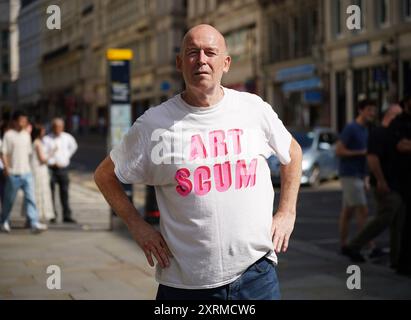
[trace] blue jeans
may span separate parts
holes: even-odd
[[[278,300],[281,298],[279,284],[275,268],[271,261],[263,257],[247,269],[238,279],[231,283],[220,287],[209,289],[182,289],[159,285],[156,300]]]
[[[8,222],[12,207],[16,197],[17,191],[21,188],[24,194],[24,207],[26,208],[26,212],[32,226],[38,222],[38,214],[35,202],[34,191],[33,178],[31,173],[21,175],[11,175],[6,178],[6,183],[4,193],[4,200],[2,206],[2,213],[0,221],[1,223]]]

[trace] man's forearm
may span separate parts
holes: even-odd
[[[8,171],[9,167],[9,165],[8,161],[7,156],[6,156],[2,154],[1,157],[1,159],[3,163],[4,170]]]
[[[290,149],[291,162],[287,165],[281,165],[281,191],[278,211],[296,213],[296,207],[298,192],[300,185],[302,170],[302,152],[300,147],[297,142],[293,139],[291,144]]]
[[[114,165],[109,156],[98,166],[94,177],[97,185],[107,201],[112,208],[117,214],[126,224],[132,236],[143,251],[146,256],[147,260],[151,266],[155,266],[153,255],[162,269],[170,266],[170,260],[172,254],[165,240],[159,231],[145,221],[140,215],[128,198],[114,172]]]
[[[97,185],[103,195],[108,203],[118,216],[123,219],[125,223],[129,226],[140,222],[144,222],[137,210],[129,200],[120,182],[117,178],[114,173],[114,166],[110,158],[108,156],[100,165],[95,172],[94,178]]]
[[[381,165],[379,159],[376,155],[371,154],[367,156],[368,167],[369,165],[370,170],[377,180],[382,182],[385,181],[385,178],[381,168]]]
[[[401,153],[411,153],[411,140],[407,139],[402,139],[397,145],[397,150]]]
[[[338,141],[336,147],[336,155],[339,157],[352,157],[363,156],[366,154],[366,150],[351,150],[345,147],[345,145],[340,141]]]

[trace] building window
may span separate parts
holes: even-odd
[[[299,33],[299,19],[298,17],[295,17],[291,18],[291,31],[290,35],[291,39],[291,57],[298,57],[299,55],[300,40]]]
[[[250,56],[251,52],[250,53],[251,47],[251,43],[253,40],[254,27],[252,26],[248,28],[243,28],[229,33],[225,35],[226,40],[230,55],[234,61],[239,61],[244,59]]]
[[[280,25],[278,21],[274,20],[273,22],[272,20],[270,31],[272,32],[269,32],[270,36],[270,42],[269,40],[270,48],[270,55],[269,60],[272,62],[281,60],[280,59],[280,55],[281,51],[280,40],[281,35],[280,32]]]
[[[7,82],[3,82],[2,85],[1,94],[3,98],[7,98],[8,96],[9,91],[9,87]]]
[[[342,1],[340,0],[334,0],[336,1],[332,1],[332,6],[333,4],[331,18],[332,16],[333,24],[334,36],[338,36],[341,34],[342,28],[341,29],[342,23],[341,17],[342,11]]]
[[[411,0],[403,0],[402,3],[403,4],[402,9],[403,15],[405,19],[411,19]]]
[[[310,56],[312,53],[313,46],[317,43],[317,36],[319,40],[320,35],[318,28],[318,12],[317,8],[313,7],[308,7],[303,9],[305,14],[301,14],[299,24],[298,40],[299,44],[299,57]]]
[[[83,7],[82,14],[82,16],[86,16],[92,13],[94,9],[94,5],[93,4],[89,4],[89,5]]]
[[[288,23],[288,19],[285,17],[280,17],[272,21],[270,31],[271,31],[269,40],[270,50],[270,56],[269,58],[270,62],[277,62],[291,58],[290,57],[290,53],[289,49],[290,41]]]
[[[9,44],[8,46],[9,38],[9,31],[7,30],[3,30],[1,36],[1,45],[2,49],[6,49],[7,51]]]
[[[9,67],[8,56],[4,55],[2,61],[2,74],[9,74],[10,72]]]
[[[377,20],[377,24],[379,27],[383,27],[387,25],[388,21],[389,7],[389,0],[378,0],[376,1],[376,5],[377,15],[376,13]]]
[[[313,48],[317,43],[321,36],[318,27],[318,10],[314,7],[305,6],[293,16],[280,15],[280,14],[273,18],[269,26],[268,32],[269,36],[269,62],[274,63],[290,59],[294,59],[303,57],[312,56]]]
[[[22,8],[31,4],[32,3],[33,3],[38,0],[22,0],[21,5]]]
[[[311,20],[309,24],[309,35],[310,33],[309,39],[310,39],[312,43],[316,43],[316,39],[318,32],[319,23],[318,18],[318,9],[316,8],[315,7],[312,11],[311,16]]]

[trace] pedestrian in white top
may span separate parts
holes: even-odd
[[[40,124],[35,124],[32,129],[31,136],[32,140],[33,152],[31,159],[31,166],[34,180],[36,204],[40,220],[49,221],[55,217],[51,192],[49,172],[47,164],[49,156],[53,156],[53,153],[47,155],[44,150],[44,145],[43,140],[46,132],[44,126]]]
[[[29,159],[32,152],[31,138],[26,129],[28,122],[27,116],[22,111],[16,111],[13,115],[12,119],[13,123],[13,128],[7,131],[4,136],[1,151],[1,155],[4,167],[4,175],[7,177],[4,194],[4,201],[2,205],[2,213],[0,221],[0,229],[5,232],[10,232],[9,219],[12,207],[19,189],[22,189],[24,193],[24,206],[33,232],[36,233],[46,230],[47,226],[40,223],[36,206],[35,201],[33,182]]]
[[[4,199],[3,200],[4,194],[4,190],[6,182],[6,178],[4,172],[4,166],[0,156],[0,198],[1,206],[2,206]],[[4,119],[0,124],[0,154],[1,152],[2,144],[2,140],[4,135],[10,128],[10,121]]]
[[[271,106],[255,95],[227,89],[221,86],[221,78],[229,69],[231,60],[223,36],[214,28],[208,25],[200,25],[191,29],[184,37],[180,53],[177,57],[177,69],[182,73],[186,86],[185,91],[156,107],[150,109],[137,120],[121,142],[100,165],[95,172],[95,181],[108,202],[114,210],[126,223],[132,235],[145,254],[150,265],[154,265],[153,254],[157,261],[156,279],[160,283],[156,299],[280,299],[278,279],[274,268],[277,263],[276,252],[286,251],[295,222],[297,196],[300,182],[302,154],[299,146],[286,129]],[[159,232],[144,221],[128,199],[120,183],[142,183],[154,186],[161,215]],[[266,158],[275,153],[282,164],[281,196],[278,210],[273,217],[274,193]]]
[[[74,137],[70,134],[64,131],[64,121],[60,118],[55,118],[52,122],[52,132],[44,137],[43,140],[46,151],[49,156],[48,160],[48,164],[50,171],[50,182],[54,208],[56,217],[58,216],[57,213],[55,201],[55,186],[57,183],[59,187],[60,199],[63,209],[63,222],[68,223],[77,223],[72,217],[72,212],[69,203],[69,182],[68,169],[71,157],[74,155],[78,147]],[[50,222],[55,223],[57,219],[51,219]]]

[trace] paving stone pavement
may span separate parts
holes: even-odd
[[[93,181],[91,173],[72,172],[70,176],[70,202],[74,217],[79,224],[51,224],[48,231],[38,235],[31,234],[29,230],[24,228],[25,218],[22,212],[23,195],[19,191],[11,216],[12,234],[0,234],[0,299],[154,299],[157,285],[154,279],[154,269],[147,264],[143,253],[127,234],[124,225],[114,232],[109,231],[111,211]],[[61,270],[61,290],[49,290],[46,285],[47,279],[51,274],[46,274],[49,265],[58,265]],[[134,189],[134,203],[138,208],[143,206],[145,188],[137,185]],[[61,220],[61,206],[57,199],[59,215],[58,220]]]
[[[128,299],[154,299],[157,286],[154,279],[154,270],[146,264],[143,258],[143,254],[137,245],[124,236],[120,236],[115,233],[104,231],[61,230],[51,230],[40,235],[32,235],[24,230],[17,230],[9,235],[0,234],[0,299]],[[49,265],[57,265],[61,271],[61,290],[51,290],[47,288],[47,279],[51,274],[46,273]]]

